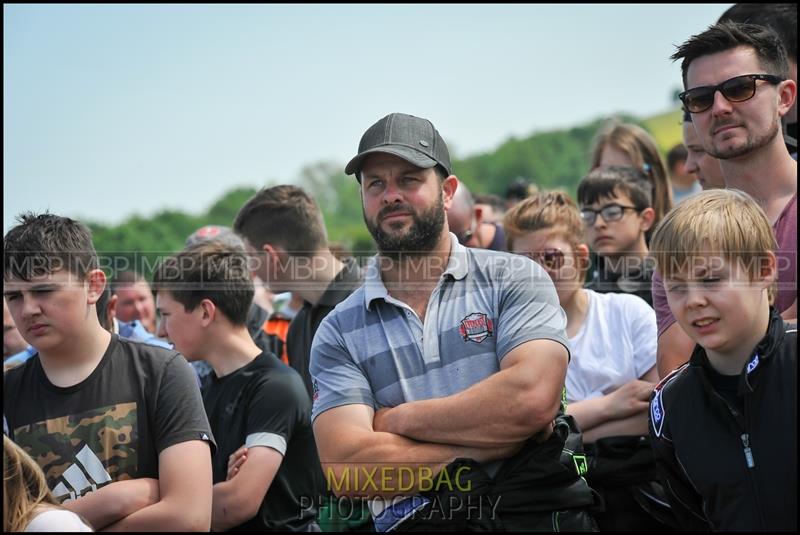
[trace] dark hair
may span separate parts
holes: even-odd
[[[205,299],[210,300],[230,321],[233,325],[241,326],[246,324],[247,314],[254,296],[254,287],[247,262],[249,258],[241,251],[232,249],[217,241],[209,241],[196,244],[162,261],[155,269],[153,287],[155,292],[167,292],[189,312],[193,310]]]
[[[577,197],[579,204],[583,206],[593,204],[602,198],[608,198],[617,196],[621,194],[627,195],[638,210],[652,207],[652,183],[643,172],[635,168],[627,166],[608,166],[595,169],[586,175],[578,184]]]
[[[797,60],[797,4],[781,3],[739,3],[733,5],[720,16],[718,22],[730,21],[740,23],[754,24],[767,27],[775,31],[787,52],[789,58]]]
[[[506,188],[504,196],[506,200],[513,201],[520,201],[538,192],[538,187],[534,184],[522,177],[517,177]]]
[[[262,189],[243,206],[236,217],[233,227],[235,232],[246,239],[257,250],[267,243],[280,246],[289,253],[298,256],[308,256],[327,245],[327,235],[321,211],[315,201],[301,188],[291,185],[281,185]]]
[[[766,73],[784,78],[788,78],[789,72],[786,51],[777,34],[771,29],[764,26],[726,21],[710,26],[706,31],[691,37],[679,47],[671,57],[672,61],[683,58],[681,66],[684,88],[688,88],[687,81],[688,68],[692,61],[703,56],[729,50],[739,46],[747,46],[753,48],[762,67]]]
[[[592,144],[592,148],[590,169],[595,169],[600,166],[602,156],[606,146],[611,146],[626,155],[634,167],[642,171],[649,179],[651,186],[651,206],[655,212],[654,225],[656,225],[672,207],[673,197],[671,183],[667,169],[653,136],[646,129],[631,123],[623,123],[616,119],[611,119],[595,134]]]
[[[666,161],[667,159],[667,166],[670,173],[677,163],[681,162],[685,162],[688,156],[688,151],[683,143],[679,143],[672,148],[667,154]]]
[[[33,278],[65,269],[84,281],[88,273],[98,267],[98,258],[91,237],[91,231],[83,224],[72,219],[48,213],[38,215],[32,212],[26,212],[17,217],[19,224],[11,229],[4,237],[4,280],[12,277],[28,281]]]

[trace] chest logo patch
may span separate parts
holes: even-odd
[[[472,313],[464,318],[460,323],[459,332],[464,341],[471,341],[480,343],[493,335],[493,324],[486,314],[480,313]]]

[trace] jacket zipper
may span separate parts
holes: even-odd
[[[764,516],[764,512],[761,506],[754,475],[752,470],[755,466],[755,460],[750,446],[749,433],[746,429],[749,429],[749,405],[748,401],[751,396],[745,395],[743,400],[744,404],[744,415],[745,425],[744,432],[741,437],[744,448],[744,453],[747,464],[747,475],[754,498],[762,528],[762,531],[767,531],[767,525]]]
[[[748,482],[758,513],[759,520],[762,527],[762,531],[766,531],[766,524],[751,470],[755,467],[755,461],[750,442],[748,428],[749,417],[748,404],[748,400],[749,396],[745,395],[743,400],[744,410],[744,422],[740,421],[739,414],[736,408],[730,405],[727,400],[718,393],[712,388],[713,395],[718,398],[728,410],[742,433],[740,437],[742,444],[747,470],[746,469]]]

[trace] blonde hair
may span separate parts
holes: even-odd
[[[698,193],[686,199],[670,211],[655,230],[650,245],[650,250],[659,271],[664,278],[683,271],[690,265],[693,258],[704,255],[719,255],[729,262],[738,262],[745,267],[752,280],[756,278],[768,257],[768,253],[776,251],[777,244],[767,217],[756,201],[746,193],[733,189],[716,189]],[[767,291],[772,304],[775,290],[775,283]]]
[[[3,517],[4,531],[17,532],[22,532],[39,511],[42,506],[60,508],[60,504],[54,497],[48,487],[43,471],[35,461],[18,445],[4,435],[4,476]]]
[[[655,212],[654,226],[658,223],[672,207],[673,203],[671,183],[663,160],[659,152],[654,138],[644,129],[636,125],[612,120],[605,125],[596,135],[592,143],[590,171],[600,167],[601,158],[605,147],[609,145],[626,154],[631,161],[632,166],[643,171],[648,178],[652,185],[652,206]]]
[[[512,250],[514,239],[524,234],[542,230],[552,230],[562,236],[574,246],[582,242],[584,229],[576,204],[567,194],[559,191],[545,191],[534,195],[523,200],[514,205],[505,215],[503,221],[503,227],[506,235],[507,249]]]

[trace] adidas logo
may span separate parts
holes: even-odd
[[[76,461],[63,472],[62,477],[64,481],[58,483],[53,490],[54,495],[59,501],[63,498],[74,499],[89,491],[93,491],[103,485],[112,481],[110,476],[99,459],[86,444],[76,456]]]

